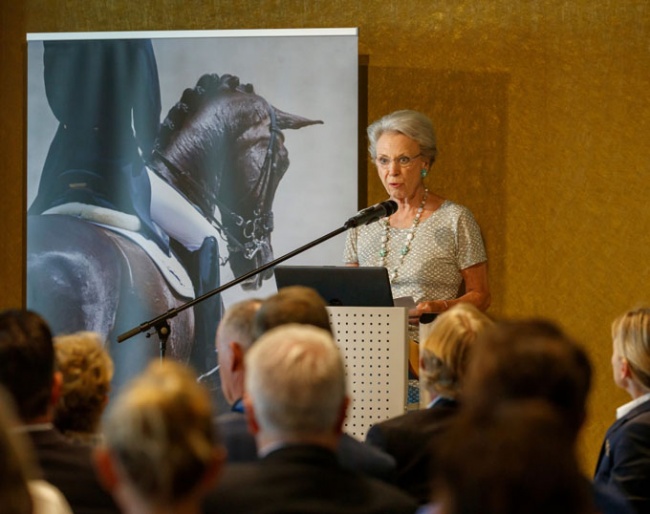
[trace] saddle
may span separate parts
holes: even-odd
[[[179,260],[172,252],[168,255],[163,252],[158,244],[140,234],[141,223],[138,217],[111,209],[88,204],[74,202],[56,206],[41,213],[45,215],[56,214],[74,216],[119,234],[136,244],[149,256],[161,273],[170,287],[180,296],[192,300],[195,296],[193,285],[189,275]]]

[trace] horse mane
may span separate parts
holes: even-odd
[[[209,100],[215,95],[225,91],[239,91],[244,93],[255,94],[252,84],[241,84],[238,77],[227,74],[220,76],[216,74],[204,74],[199,79],[195,87],[185,89],[180,100],[169,111],[166,117],[160,126],[154,149],[159,150],[168,146],[173,136],[185,123],[188,118],[195,113]]]
[[[205,213],[209,213],[214,206],[214,192],[218,190],[221,174],[215,173],[226,160],[229,152],[228,146],[237,133],[237,127],[241,122],[239,110],[231,112],[221,100],[228,99],[229,103],[238,98],[254,98],[258,101],[263,101],[255,92],[252,84],[241,84],[238,77],[228,74],[203,74],[194,87],[185,89],[180,99],[170,110],[160,126],[154,149],[151,165],[161,176],[180,190]],[[206,176],[195,176],[196,169],[211,170]]]

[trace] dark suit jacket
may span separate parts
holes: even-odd
[[[386,452],[396,460],[396,468],[392,480],[397,486],[411,494],[421,503],[427,503],[430,499],[430,483],[429,479],[431,463],[431,455],[430,448],[435,442],[435,438],[444,431],[449,422],[457,412],[457,402],[447,399],[441,399],[429,409],[412,411],[405,414],[374,425],[369,430],[366,437],[367,442]]]
[[[608,430],[598,458],[594,481],[603,484],[613,484],[620,490],[637,512],[646,514],[650,512],[650,401],[646,401],[615,422]]]
[[[119,510],[112,498],[101,486],[96,476],[92,460],[92,446],[72,443],[65,439],[55,428],[45,430],[26,431],[33,444],[38,463],[45,479],[61,490],[75,514],[118,514]]]
[[[339,442],[338,455],[340,464],[347,469],[360,472],[366,475],[385,480],[390,479],[395,467],[395,462],[392,457],[380,450],[357,440],[344,433]],[[228,462],[250,462],[258,460],[256,443],[254,438],[248,430],[245,416],[238,412],[231,412],[217,417],[217,427],[224,445],[228,453]]]
[[[277,449],[257,462],[228,464],[216,488],[207,498],[203,511],[207,514],[253,513],[257,514],[286,513],[350,514],[361,513],[369,514],[384,513],[388,514],[413,513],[417,506],[416,502],[406,494],[386,483],[343,468],[334,453],[322,447],[307,445],[295,445]]]

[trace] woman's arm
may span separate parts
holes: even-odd
[[[465,285],[465,294],[456,299],[426,301],[417,304],[416,308],[409,312],[410,319],[417,318],[424,313],[439,313],[449,309],[453,305],[463,302],[472,304],[482,311],[485,311],[489,307],[491,299],[489,289],[487,267],[487,262],[483,262],[461,270]]]

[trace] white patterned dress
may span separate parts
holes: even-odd
[[[397,268],[397,275],[390,281],[394,299],[409,296],[416,302],[453,299],[458,297],[463,281],[461,270],[486,261],[487,257],[480,229],[469,209],[446,199],[442,205],[427,218],[419,224],[414,233],[408,252],[400,266],[399,257],[411,228],[400,228],[388,227],[387,253],[384,264],[391,274]],[[383,219],[377,222],[349,229],[344,252],[344,263],[349,264],[355,263],[361,266],[382,266],[382,259],[380,253],[387,220]],[[408,386],[408,404],[419,404],[419,382],[411,376]],[[420,338],[417,325],[409,325],[409,337],[416,341]]]
[[[457,297],[463,281],[461,270],[486,261],[487,257],[480,229],[469,209],[446,199],[442,205],[427,218],[416,228],[409,250],[401,265],[397,267],[397,275],[391,283],[394,298],[411,296],[416,302],[453,299]],[[361,266],[382,266],[382,259],[380,253],[382,236],[384,235],[386,219],[377,222],[350,229],[348,233],[344,253],[345,264],[357,263]],[[389,227],[385,264],[391,273],[398,264],[401,250],[405,243],[410,228],[399,228]]]

